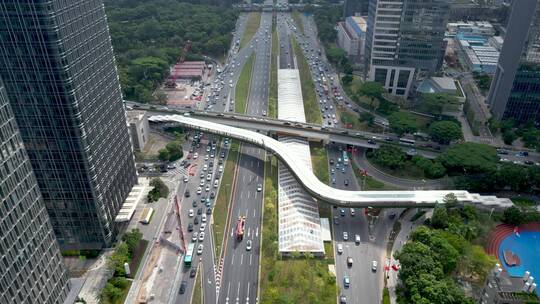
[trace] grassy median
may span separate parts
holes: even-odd
[[[295,9],[292,13],[292,17],[295,23],[302,34],[305,34],[304,29],[304,28],[301,16],[300,17],[300,12],[296,10]]]
[[[330,181],[328,166],[328,162],[327,151],[324,146],[320,143],[310,143],[311,160],[314,173],[319,179],[322,182],[328,184]],[[321,218],[331,218],[331,205],[326,202],[319,200],[319,214]]]
[[[220,187],[215,204],[213,218],[213,231],[216,257],[220,256],[226,222],[231,195],[232,195],[233,179],[235,168],[239,155],[239,143],[232,141],[224,169]]]
[[[298,68],[300,75],[302,94],[304,105],[304,109],[306,117],[306,122],[311,123],[322,124],[322,120],[318,102],[317,103],[317,98],[315,88],[310,70],[309,65],[301,49],[296,40],[297,39],[292,38],[293,49],[297,59]]]
[[[298,255],[288,258],[281,258],[278,254],[278,244],[277,167],[277,160],[274,156],[271,161],[265,163],[265,188],[262,245],[261,250],[261,303],[296,303],[301,304],[334,303],[337,296],[337,288],[335,279],[328,271],[328,265],[334,263],[331,246],[324,246],[327,251],[326,257],[321,259],[308,255]]]
[[[274,28],[272,35],[271,63],[270,80],[269,103],[268,113],[268,117],[273,118],[277,118],[278,89],[277,78],[277,72],[278,66],[277,68],[278,62],[277,64],[278,56],[278,37],[276,29]]]
[[[251,77],[255,56],[254,54],[251,54],[243,67],[236,86],[235,91],[235,112],[244,114],[246,111],[247,103],[247,99],[249,95]]]
[[[253,37],[256,33],[260,26],[261,17],[261,13],[259,12],[250,12],[248,18],[246,25],[245,31],[240,41],[240,46],[239,44],[240,49],[244,47]]]
[[[191,300],[191,304],[201,304],[203,303],[202,292],[202,271],[200,267],[197,271],[197,274],[195,278],[195,284],[194,289]]]

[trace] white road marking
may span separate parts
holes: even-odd
[[[251,228],[249,226],[248,231],[247,235],[249,239],[250,233]]]
[[[245,192],[241,191],[240,195],[240,199],[243,199],[243,193]],[[249,192],[248,193],[249,195]]]
[[[252,263],[252,256],[254,255],[250,254],[249,264],[251,267]]]
[[[253,214],[254,219],[256,215],[256,209],[254,209]]]
[[[258,237],[258,227],[256,228],[256,232],[255,236]]]
[[[241,258],[240,265],[244,264],[243,263],[243,255],[242,253]]]
[[[251,198],[250,197],[250,191],[247,191],[247,199]]]
[[[234,265],[234,251],[231,258],[231,265]]]

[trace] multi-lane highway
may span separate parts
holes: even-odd
[[[221,274],[220,290],[218,303],[256,303],[258,295],[258,279],[261,233],[262,210],[265,151],[257,147],[243,144],[240,150],[240,155],[236,170],[228,222],[223,248],[223,268]],[[271,51],[272,14],[263,12],[259,29],[251,43],[250,47],[255,51],[255,59],[251,77],[249,93],[247,103],[247,114],[255,116],[266,116],[268,104]],[[245,217],[245,228],[244,238],[240,241],[236,239],[235,230],[238,217]]]

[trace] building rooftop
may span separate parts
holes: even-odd
[[[356,16],[352,16],[345,18],[348,20],[346,20],[360,37],[362,35],[367,32],[366,31],[367,27],[367,22],[365,18],[364,17]]]

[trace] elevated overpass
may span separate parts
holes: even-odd
[[[259,146],[273,153],[288,167],[301,185],[313,196],[334,205],[345,207],[380,207],[384,208],[403,207],[432,207],[439,203],[443,203],[443,199],[447,194],[452,193],[456,196],[459,202],[469,204],[483,208],[503,209],[513,205],[509,199],[492,196],[482,196],[478,194],[474,194],[461,190],[398,191],[350,191],[333,188],[318,179],[313,172],[295,160],[294,155],[291,155],[285,145],[272,138],[257,132],[181,115],[156,115],[149,119],[154,122],[174,122],[184,127],[235,139]]]
[[[384,137],[380,134],[363,131],[352,130],[344,128],[330,127],[322,126],[318,124],[308,123],[302,123],[283,120],[251,116],[234,113],[221,113],[206,111],[190,111],[188,115],[207,121],[245,129],[255,130],[267,132],[274,132],[286,135],[303,137],[311,141],[321,141],[325,143],[333,142],[341,144],[348,144],[360,147],[378,149],[382,143],[400,146],[405,150],[410,150],[413,146],[401,143],[396,135],[389,133]],[[414,147],[418,153],[425,157],[434,158],[440,153],[432,149],[420,147]],[[391,142],[387,141],[386,138],[392,138]],[[179,122],[168,122],[173,125]],[[158,111],[149,110],[154,113]]]

